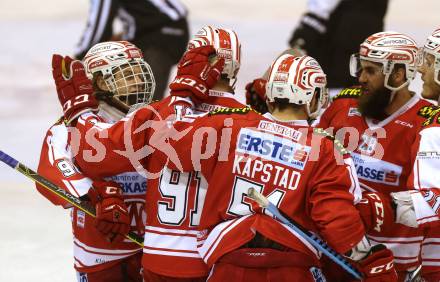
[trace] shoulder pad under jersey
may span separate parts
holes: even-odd
[[[423,123],[422,122],[422,127],[428,126],[434,122],[436,117],[439,112],[440,114],[440,108],[439,106],[431,105],[427,105],[429,106],[424,106],[419,109],[418,114],[420,116],[424,117],[425,119]],[[439,117],[438,116],[437,121],[439,124],[440,122]]]
[[[362,95],[362,91],[360,86],[352,86],[354,87],[350,87],[342,89],[333,99],[334,100],[344,98],[357,98],[361,96]]]
[[[326,137],[328,139],[332,140],[337,151],[341,153],[342,155],[350,153],[343,145],[342,143],[331,134],[321,128],[313,128],[313,133],[319,135]]]
[[[248,107],[245,107],[241,108],[220,108],[210,112],[209,114],[210,116],[214,115],[225,114],[229,115],[230,114],[246,114],[252,111],[255,112],[252,108]]]

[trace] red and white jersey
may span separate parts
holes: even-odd
[[[205,198],[201,215],[197,206],[190,206],[190,216],[200,221],[198,237],[198,250],[205,262],[211,266],[224,254],[240,247],[254,237],[256,231],[268,238],[311,257],[319,265],[319,252],[301,237],[286,226],[266,215],[246,196],[248,189],[252,187],[266,196],[286,214],[307,229],[320,235],[339,252],[344,253],[349,250],[363,238],[365,232],[358,213],[353,205],[360,197],[360,189],[356,178],[352,161],[348,155],[335,152],[333,141],[325,137],[326,132],[309,127],[305,121],[279,122],[273,119],[270,115],[262,116],[246,108],[241,109],[222,109],[189,122],[181,121],[174,126],[179,130],[189,130],[180,140],[171,140],[171,144],[175,147],[180,163],[168,164],[174,166],[170,176],[171,181],[178,181],[181,174],[176,168],[186,171],[198,170],[210,185],[207,191],[200,189],[196,195],[196,204]],[[339,157],[338,164],[335,155]]]
[[[124,199],[131,218],[131,231],[143,236],[146,217],[144,206],[145,204],[146,178],[130,167],[120,171],[116,174],[100,175],[89,169],[78,169],[74,163],[76,159],[72,151],[72,144],[73,134],[60,120],[48,130],[43,144],[38,171],[39,173],[77,197],[86,195],[94,180],[102,179],[115,181],[122,187]],[[74,241],[75,268],[81,272],[93,272],[110,267],[121,259],[138,253],[141,249],[138,245],[126,239],[121,243],[114,245],[110,245],[95,228],[93,219],[80,210],[74,207],[71,212]],[[113,122],[105,112],[101,111],[97,115],[88,113],[81,118],[93,116],[94,122],[105,127],[110,126]],[[66,208],[71,206],[37,184],[37,189],[47,198],[57,205],[61,205]],[[174,107],[176,98],[168,98],[162,105],[169,103],[169,107]],[[95,164],[95,170],[101,168]],[[181,97],[176,100],[186,100]]]
[[[422,124],[422,129],[417,136],[416,141],[413,145],[413,150],[416,154],[413,169],[411,175],[408,179],[408,187],[422,191],[411,194],[413,201],[418,224],[423,226],[426,225],[435,226],[440,225],[440,175],[439,171],[440,165],[440,110],[438,106],[427,106],[418,112],[427,119]]]
[[[238,101],[236,95],[232,93],[221,91],[213,90],[209,90],[208,99],[199,103],[195,104],[193,110],[193,114],[197,115],[225,108],[241,108],[245,106]]]
[[[348,150],[352,151],[352,156],[361,187],[377,191],[389,196],[389,193],[407,190],[407,181],[412,169],[413,155],[410,149],[415,141],[423,119],[418,113],[421,108],[430,105],[427,101],[422,100],[415,95],[397,111],[382,121],[376,121],[362,116],[358,109],[358,98],[361,94],[359,88],[349,88],[343,90],[335,99],[322,115],[318,126],[333,132],[337,138],[341,139]],[[373,243],[384,243],[393,251],[398,270],[409,268],[418,264],[420,248],[423,237],[422,230],[406,227],[396,223],[391,232],[380,232],[372,231],[368,236]],[[343,135],[347,131],[351,133]]]
[[[149,171],[155,171],[162,170],[159,178],[148,180],[149,189],[147,193],[147,223],[145,229],[144,254],[142,261],[143,268],[163,275],[175,277],[202,277],[208,275],[209,269],[200,256],[197,249],[197,231],[208,183],[201,173],[196,171],[188,172],[182,172],[174,171],[164,165],[167,160],[158,161],[161,157],[161,153],[152,154],[153,161],[149,163]],[[193,118],[206,112],[225,108],[241,108],[245,106],[237,101],[233,93],[210,90],[208,99],[196,105],[193,109],[194,115],[190,116]]]
[[[162,195],[164,189],[171,189],[163,183],[159,185],[159,179],[154,184],[155,178],[162,176],[161,180],[166,178],[166,173],[163,169],[168,155],[175,155],[175,151],[169,144],[168,139],[178,139],[180,135],[169,126],[175,119],[167,120],[168,105],[161,101],[133,112],[111,126],[99,123],[92,113],[82,115],[78,120],[76,127],[82,140],[88,140],[88,142],[80,142],[77,147],[79,152],[75,159],[78,165],[82,170],[91,172],[98,177],[104,177],[117,174],[128,169],[135,169],[147,176],[149,189],[152,193],[147,192],[147,224],[144,245],[145,256],[154,256],[154,259],[143,259],[144,268],[163,275],[178,277],[196,277],[208,275],[208,269],[199,256],[196,249],[196,233],[193,226],[185,220],[185,228],[168,224],[169,220],[161,221],[156,214],[163,207],[171,212],[181,206],[174,207],[167,191]],[[224,107],[243,107],[240,103],[228,95],[217,92],[204,103],[218,103]],[[182,176],[195,180],[189,186],[207,185],[197,178],[196,172]],[[171,238],[176,240],[172,244],[163,238]],[[194,203],[182,202],[185,207]],[[149,204],[154,202],[156,206]],[[170,207],[165,207],[168,203]]]

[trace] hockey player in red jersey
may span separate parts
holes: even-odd
[[[147,193],[147,212],[148,216],[145,230],[144,253],[142,261],[144,272],[144,279],[148,281],[205,281],[208,274],[209,269],[198,254],[196,235],[200,216],[208,183],[202,174],[196,171],[176,174],[164,165],[166,161],[160,162],[156,161],[149,163],[148,171],[161,171],[159,178],[148,180],[149,189]],[[243,107],[234,94],[234,85],[240,67],[241,51],[241,46],[237,35],[233,30],[211,26],[206,26],[199,30],[187,46],[189,50],[202,46],[213,46],[218,58],[223,58],[225,62],[219,81],[210,89],[205,97],[193,97],[194,102],[193,113],[197,115],[222,108],[239,108]],[[189,58],[185,54],[178,67],[178,74],[182,71]],[[174,91],[176,82],[181,80],[177,78],[171,83],[170,88]],[[156,160],[160,158],[161,152],[153,153],[152,158]],[[168,265],[173,265],[172,269]],[[211,60],[215,60],[214,56]]]
[[[411,171],[412,160],[411,146],[415,141],[422,119],[419,114],[419,110],[431,104],[420,99],[416,94],[409,91],[408,86],[415,74],[418,49],[414,40],[403,34],[396,32],[382,32],[371,35],[360,46],[360,54],[353,55],[350,65],[351,74],[358,77],[360,86],[343,90],[335,98],[333,102],[322,115],[319,126],[323,128],[330,128],[338,138],[344,139],[344,143],[348,150],[353,151],[351,155],[355,164],[358,177],[362,187],[383,193],[385,202],[391,203],[390,193],[407,190],[406,182]],[[423,230],[411,228],[395,223],[387,228],[373,229],[368,233],[368,237],[374,244],[379,243],[387,245],[394,253],[396,268],[402,281],[407,274],[421,263],[419,256],[421,249],[423,237]]]
[[[209,183],[207,191],[199,191],[199,195],[206,195],[200,221],[198,237],[198,250],[205,262],[212,268],[208,281],[325,281],[320,269],[320,253],[300,236],[269,216],[246,196],[248,189],[252,187],[265,195],[285,213],[307,229],[318,234],[335,249],[355,260],[359,268],[365,274],[365,281],[396,281],[397,276],[393,267],[391,252],[384,247],[370,248],[360,216],[354,205],[360,198],[360,192],[352,160],[343,147],[333,142],[333,138],[324,131],[309,126],[306,120],[317,115],[326,96],[325,84],[326,78],[320,66],[312,57],[283,55],[273,63],[267,86],[268,113],[262,116],[247,108],[218,110],[191,122],[181,121],[176,123],[175,127],[188,133],[180,139],[170,141],[179,157],[179,162],[170,173],[170,180],[179,180],[180,171],[198,170]]]
[[[217,53],[213,46],[203,46],[189,50],[181,61],[176,79],[171,84],[171,96],[159,102],[140,108],[113,125],[103,123],[97,115],[93,113],[94,105],[85,103],[73,103],[68,101],[84,101],[84,95],[92,100],[93,96],[89,90],[90,81],[83,80],[80,68],[75,69],[73,76],[66,80],[55,80],[59,93],[59,98],[62,105],[68,104],[76,106],[65,114],[78,131],[72,130],[80,134],[79,142],[70,145],[77,148],[79,153],[74,158],[81,170],[97,178],[103,178],[129,170],[138,170],[148,177],[154,177],[155,173],[150,174],[141,168],[152,168],[147,166],[151,158],[160,165],[160,160],[151,156],[150,146],[144,147],[151,136],[154,140],[155,135],[149,136],[150,131],[156,126],[168,124],[168,114],[171,112],[176,114],[171,117],[173,119],[180,114],[184,114],[187,107],[192,107],[192,97],[196,101],[201,101],[209,96],[213,101],[221,100],[229,101],[230,106],[241,105],[237,102],[233,103],[231,97],[221,97],[221,92],[217,91],[210,97],[208,89],[212,88],[217,82],[223,69],[224,59],[220,58],[212,65],[208,59]],[[90,138],[88,129],[95,130],[97,139]],[[181,103],[172,102],[179,99],[191,104],[184,107]],[[160,146],[153,148],[164,150],[168,148],[163,142]],[[100,145],[104,145],[111,149],[102,153]],[[84,83],[84,87],[76,87],[79,83]],[[101,66],[100,62],[96,62],[92,65]],[[157,172],[161,173],[162,167],[161,164]],[[69,92],[70,83],[74,88]],[[207,274],[207,270],[203,269],[203,275]],[[98,140],[105,140],[101,143],[94,142]],[[155,189],[148,184],[150,191]],[[181,106],[181,110],[177,110],[176,106]],[[125,155],[121,155],[121,152],[129,152]],[[164,266],[169,269],[169,263]],[[134,142],[127,141],[127,138]],[[115,149],[120,149],[117,153]]]
[[[438,149],[438,133],[440,129],[438,115],[440,111],[438,106],[428,106],[421,109],[419,113],[424,119],[421,130],[418,135],[414,146],[416,154],[412,173],[408,180],[408,186],[420,191],[420,193],[413,191],[406,191],[393,194],[398,210],[397,220],[401,223],[409,226],[430,225],[434,226],[440,224],[438,195],[440,197],[440,180],[439,176],[436,172],[439,166],[437,153]],[[422,76],[423,84],[422,98],[439,101],[440,95],[440,29],[436,29],[428,38],[424,46],[421,50],[420,65],[418,69]]]
[[[394,202],[396,205],[396,221],[407,226],[416,227],[418,226],[425,227],[428,231],[423,240],[422,251],[421,255],[423,268],[422,269],[423,278],[427,281],[440,281],[439,265],[440,253],[438,245],[440,238],[440,218],[439,214],[440,196],[440,180],[438,172],[440,165],[439,161],[440,151],[440,141],[439,110],[438,106],[427,106],[420,109],[419,113],[424,119],[421,130],[418,134],[413,144],[414,162],[412,172],[408,179],[408,187],[416,190],[398,192],[392,194]],[[421,51],[420,64],[418,69],[422,76],[423,84],[422,97],[428,99],[438,101],[440,96],[440,29],[436,29],[427,39]]]
[[[134,164],[140,164],[147,168],[149,154],[151,148],[165,152],[173,163],[179,163],[172,153],[176,153],[160,135],[164,135],[170,140],[179,140],[179,132],[168,128],[167,122],[154,121],[156,107],[146,107],[138,110],[127,117],[111,126],[103,126],[98,123],[94,125],[88,122],[88,117],[82,117],[75,123],[81,134],[91,133],[88,137],[95,137],[97,142],[79,142],[79,153],[75,159],[82,169],[89,170],[100,177],[117,173],[129,167],[138,168]],[[205,90],[213,86],[219,77],[215,75],[220,73],[222,59],[213,65],[208,63],[209,48],[199,47],[188,52],[188,61],[183,63],[178,71],[178,77],[186,76],[187,81],[191,79],[192,83],[183,84],[180,86],[194,92],[205,93]],[[389,254],[384,251],[378,250],[360,264],[361,268],[366,271],[367,276],[388,276],[393,277]],[[56,84],[63,95],[59,96],[61,103],[64,104],[71,99],[76,100],[85,95],[90,94],[86,87],[75,87],[72,94],[69,90],[67,96],[65,86],[72,86],[56,80]],[[72,117],[75,113],[90,110],[91,106],[80,103],[73,105],[78,106],[67,116]],[[276,181],[285,186],[296,185],[291,181],[288,185],[289,170],[284,170],[284,175]],[[316,252],[303,245],[300,241],[296,240],[293,244],[300,248],[304,253],[314,256]],[[77,69],[69,80],[76,86],[79,78],[81,80],[81,70]],[[348,197],[344,200],[352,205],[354,196],[347,192]],[[153,132],[152,128],[162,128],[169,129],[162,132]],[[99,167],[96,167],[96,162],[91,157],[99,155]],[[362,231],[348,234],[362,238]],[[131,139],[131,148],[127,148],[126,138]],[[344,165],[343,172],[348,173],[350,165]],[[371,272],[376,265],[380,268],[379,273]],[[357,257],[362,255],[356,249],[352,254]],[[301,168],[302,157],[298,156],[298,164]],[[331,149],[333,156],[333,146],[327,143],[326,147]],[[102,155],[101,148],[98,144],[102,145],[106,151]],[[140,151],[135,149],[143,149],[142,154],[132,154]],[[347,186],[355,191],[357,186]],[[197,209],[190,214],[197,216]],[[174,182],[179,180],[174,177],[170,180]],[[353,247],[356,243],[347,243]],[[322,80],[318,79],[318,83],[322,84]],[[293,131],[287,129],[286,134]],[[325,214],[317,214],[319,218]],[[199,75],[202,70],[205,75]],[[329,232],[328,237],[334,236]],[[88,129],[95,130],[88,133]],[[184,68],[191,65],[193,68]],[[348,221],[352,224],[357,221]],[[175,83],[182,81],[176,79]],[[291,179],[295,180],[296,174]],[[97,119],[91,118],[92,122]],[[275,166],[276,171],[280,169]]]
[[[141,51],[131,43],[122,41],[101,43],[92,47],[86,55],[84,61],[87,67],[87,74],[93,79],[94,87],[90,87],[89,80],[84,74],[72,87],[86,89],[91,93],[84,93],[73,101],[65,101],[64,108],[65,116],[49,129],[43,144],[38,171],[74,195],[91,201],[97,208],[97,216],[95,220],[76,208],[71,211],[74,240],[74,255],[78,281],[122,281],[126,279],[130,281],[141,281],[140,268],[141,248],[136,244],[124,239],[124,235],[128,232],[129,228],[138,234],[143,235],[145,219],[144,202],[146,187],[146,179],[135,171],[128,170],[116,175],[108,176],[103,182],[90,171],[81,171],[75,166],[74,149],[69,142],[74,136],[66,127],[65,123],[70,123],[75,117],[70,110],[78,103],[83,102],[92,108],[101,122],[111,124],[122,118],[134,104],[148,103],[154,90],[154,77],[148,64],[143,60]],[[59,84],[57,88],[59,95],[68,95],[66,78],[83,68],[80,62],[56,55],[53,59],[53,70],[54,78]],[[69,209],[69,205],[42,189],[37,185],[40,192],[55,204]]]

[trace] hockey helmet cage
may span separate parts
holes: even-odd
[[[127,106],[130,107],[136,104],[147,103],[151,102],[155,87],[155,80],[151,68],[143,58],[142,51],[133,44],[126,41],[110,41],[96,44],[88,51],[84,58],[85,71],[91,80],[95,74],[102,74],[104,80],[109,90],[111,97],[117,98],[121,102]]]

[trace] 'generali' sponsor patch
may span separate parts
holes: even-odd
[[[292,128],[275,123],[266,121],[260,121],[259,126],[258,124],[258,129],[269,132],[285,136],[286,137],[293,140],[293,141],[298,142],[301,137],[302,133],[299,131]]]
[[[355,165],[358,178],[369,181],[388,185],[397,186],[399,185],[399,179],[402,172],[402,167],[392,163],[374,158],[363,155],[356,153],[352,153],[351,155]]]

